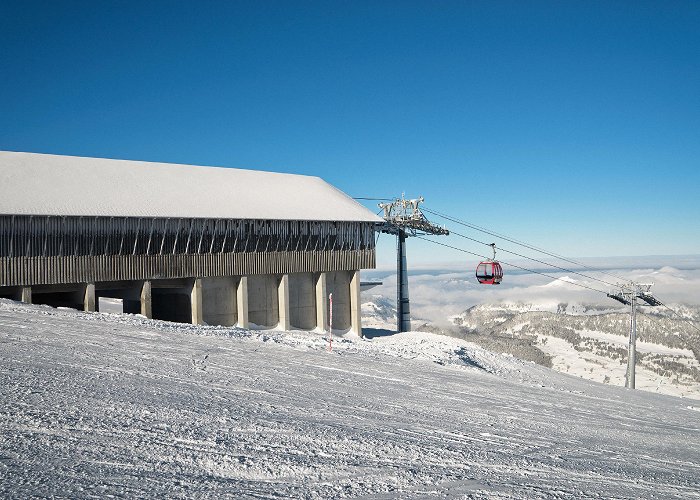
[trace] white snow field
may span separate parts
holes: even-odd
[[[460,340],[424,333],[392,335],[376,330],[367,332],[371,338],[337,337],[330,353],[323,333],[256,331],[217,327],[200,327],[148,320],[137,316],[86,313],[0,301],[0,498],[62,497],[79,498],[129,497],[211,498],[700,498],[700,401],[630,390],[590,382],[482,349]]]

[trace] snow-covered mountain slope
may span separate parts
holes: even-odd
[[[629,314],[625,312],[610,312],[594,306],[575,304],[558,304],[556,308],[520,303],[502,303],[475,306],[451,318],[463,338],[470,338],[468,334],[475,334],[527,342],[540,350],[550,357],[551,365],[556,370],[604,383],[624,385],[626,367],[629,324]],[[644,390],[700,398],[700,334],[674,316],[670,311],[663,309],[651,314],[639,314],[637,320],[637,351],[636,388]],[[700,317],[700,308],[684,306],[677,309],[692,320]]]
[[[369,330],[367,340],[350,336],[336,338],[329,353],[325,336],[317,333],[261,331],[173,324],[135,317],[70,311],[0,301],[0,498],[78,497],[385,498],[700,498],[700,402],[592,383],[483,349],[462,340],[425,333],[386,335],[386,331]]]
[[[381,295],[366,293],[362,294],[363,300],[361,306],[362,322],[363,326],[371,328],[382,328],[395,329],[397,320],[396,305],[395,301]]]
[[[510,353],[517,357],[566,373],[602,383],[624,385],[625,380],[629,323],[629,314],[626,308],[570,301],[563,303],[548,299],[534,302],[517,301],[480,304],[448,317],[450,325],[414,317],[411,324],[417,329],[463,338],[490,350]],[[665,308],[641,308],[637,321],[638,349],[636,384],[638,389],[678,396],[700,398],[700,333],[678,316],[700,324],[700,307],[688,305],[673,305],[677,315]],[[363,295],[363,323],[372,327],[395,330],[396,318],[395,301],[377,293]],[[566,286],[568,282],[553,282],[559,286]]]

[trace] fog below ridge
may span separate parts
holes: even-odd
[[[409,293],[412,317],[429,321],[436,324],[448,324],[450,317],[478,304],[508,303],[525,303],[547,308],[555,307],[559,304],[585,304],[624,311],[625,307],[604,295],[613,290],[620,278],[641,283],[654,283],[651,292],[667,305],[674,304],[700,305],[700,256],[682,257],[652,257],[632,258],[628,260],[614,259],[621,267],[614,269],[591,270],[578,268],[566,272],[539,265],[530,267],[552,277],[548,277],[504,266],[504,278],[502,283],[496,286],[482,285],[476,281],[474,274],[477,262],[472,267],[443,265],[432,270],[419,269],[412,271],[409,260]],[[396,270],[363,271],[363,280],[382,280],[382,285],[371,289],[371,293],[395,299],[396,293]]]

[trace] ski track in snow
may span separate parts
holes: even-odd
[[[334,339],[332,353],[327,351],[327,339],[320,333],[261,331],[173,324],[126,315],[90,314],[0,300],[0,498],[95,497],[376,498],[700,498],[700,402],[591,383],[484,349],[460,340],[424,333],[378,336],[365,340],[349,335]]]

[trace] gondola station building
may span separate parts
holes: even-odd
[[[0,152],[0,297],[35,303],[97,311],[101,297],[122,299],[124,312],[141,314],[149,318],[197,324],[277,327],[282,330],[328,328],[329,315],[328,296],[333,293],[333,329],[360,331],[360,269],[375,268],[374,224],[383,220],[334,187],[317,177],[237,169],[11,152]]]

